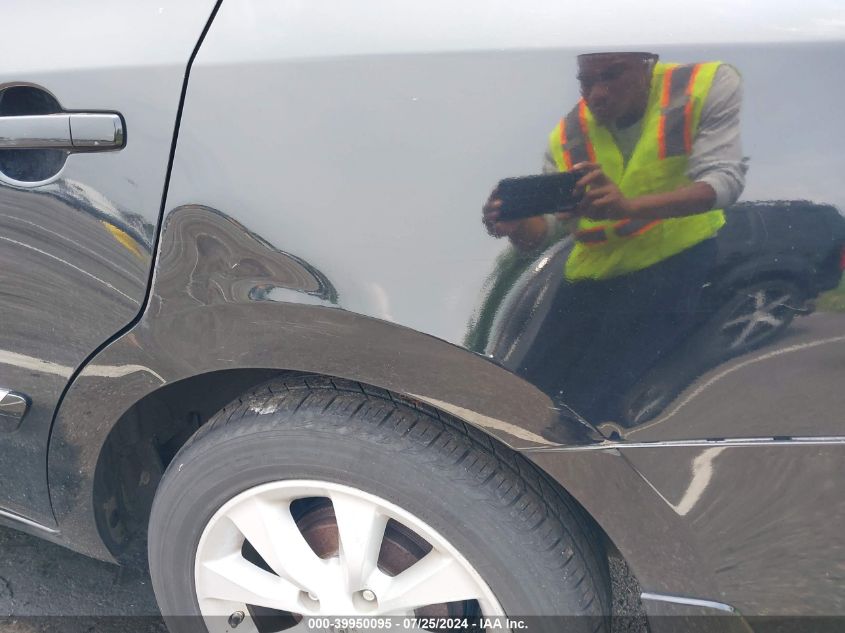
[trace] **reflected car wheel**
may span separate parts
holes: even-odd
[[[802,313],[805,301],[804,294],[796,284],[787,280],[773,279],[759,282],[745,287],[736,292],[718,313],[714,321],[716,329],[715,335],[719,353],[732,356],[743,353],[764,344],[785,330],[796,315]]]
[[[804,313],[805,295],[795,283],[786,280],[772,279],[748,285],[735,292],[702,327],[691,334],[685,346],[671,358],[655,367],[637,382],[624,398],[621,418],[625,426],[633,427],[650,421],[665,411],[672,401],[699,375],[729,358],[748,352],[771,341],[785,330],[796,315]]]
[[[300,377],[274,380],[250,392],[214,416],[175,456],[159,486],[149,524],[150,571],[157,599],[171,631],[235,630],[263,633],[306,630],[313,618],[343,616],[441,617],[467,619],[542,615],[579,617],[533,621],[531,630],[604,631],[609,607],[607,562],[590,522],[577,505],[519,455],[494,447],[484,435],[419,406],[349,382]]]

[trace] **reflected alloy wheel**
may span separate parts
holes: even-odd
[[[607,557],[597,528],[573,500],[527,460],[476,431],[414,402],[354,382],[308,376],[284,376],[250,390],[205,423],[173,457],[156,492],[148,528],[149,570],[156,597],[170,633],[235,632],[264,633],[329,629],[332,623],[318,618],[391,616],[395,630],[413,630],[414,618],[452,618],[450,630],[485,630],[487,618],[547,616],[530,622],[532,632],[596,633],[607,630],[610,602]],[[415,626],[420,631],[439,628],[427,621]]]
[[[731,355],[745,352],[765,343],[786,329],[796,315],[802,313],[804,303],[803,294],[795,283],[784,280],[770,280],[751,285],[736,292],[720,312],[718,320],[718,334],[721,350]]]
[[[197,549],[194,576],[199,607],[209,626],[245,615],[238,630],[265,632],[309,630],[304,618],[344,616],[402,616],[468,618],[505,616],[503,610],[479,574],[452,545],[425,522],[387,501],[348,486],[327,482],[294,480],[264,484],[245,491],[222,506],[206,526]]]

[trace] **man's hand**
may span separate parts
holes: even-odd
[[[585,162],[574,165],[572,170],[584,173],[576,184],[576,193],[582,196],[577,208],[578,213],[592,219],[619,219],[633,217],[637,211],[632,200],[625,197],[617,185],[607,177],[599,164]]]
[[[518,231],[521,222],[520,220],[504,221],[499,220],[501,211],[502,201],[498,196],[498,189],[494,189],[487,201],[482,208],[482,220],[487,230],[488,234],[496,238],[505,237],[510,237]]]
[[[520,250],[529,251],[534,249],[541,245],[546,238],[547,232],[547,224],[544,216],[536,216],[518,220],[500,220],[502,201],[498,196],[498,190],[494,189],[487,201],[482,208],[482,220],[489,234],[494,237],[508,237],[513,245]],[[560,220],[561,216],[569,214],[557,214]]]
[[[642,195],[635,198],[626,198],[615,184],[606,175],[599,164],[585,162],[574,165],[573,170],[585,172],[576,185],[576,193],[581,193],[583,197],[577,208],[577,213],[593,219],[610,219],[637,218],[662,219],[688,216],[712,210],[716,201],[716,193],[712,186],[704,182],[695,182],[672,191]]]

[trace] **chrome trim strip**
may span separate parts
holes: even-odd
[[[521,452],[576,452],[614,450],[637,448],[686,447],[699,448],[722,447],[777,446],[793,446],[836,445],[845,444],[845,436],[823,436],[821,437],[765,438],[746,438],[683,440],[676,440],[645,442],[606,441],[596,444],[581,446],[529,447],[521,449]]]
[[[9,519],[13,521],[50,534],[59,534],[59,530],[48,527],[37,522],[5,510],[0,509],[0,518]]]
[[[682,605],[701,607],[717,610],[736,615],[740,615],[738,611],[733,607],[727,604],[709,600],[683,597],[678,596],[658,594],[647,592],[641,592],[641,600],[647,600],[664,602]]]

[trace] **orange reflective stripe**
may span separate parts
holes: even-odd
[[[614,233],[618,236],[623,237],[631,233],[626,233],[626,231],[632,224],[639,227],[640,220],[624,219],[617,222],[612,226]],[[630,231],[637,230],[635,228]]]
[[[670,67],[665,70],[663,81],[660,103],[661,114],[658,123],[658,155],[661,160],[666,157],[666,147],[665,142],[666,130],[665,132],[666,124],[665,110],[669,107],[670,96],[671,78],[675,67]]]
[[[641,234],[660,223],[659,219],[625,219],[613,224],[614,233],[619,237],[629,237]]]
[[[580,230],[575,232],[574,236],[577,241],[586,244],[594,244],[606,242],[608,238],[604,227],[599,226]]]
[[[659,219],[633,219],[629,218],[618,221],[608,227],[604,226],[593,227],[576,231],[574,236],[577,241],[588,245],[592,245],[605,242],[609,239],[607,230],[611,229],[617,238],[628,238],[640,235],[660,224],[663,221]]]
[[[564,156],[564,161],[567,169],[571,169],[573,165],[590,159],[590,152],[593,151],[591,142],[585,128],[580,119],[581,104],[579,103],[564,119],[561,125],[562,130],[561,135],[562,148]]]
[[[672,76],[676,67],[670,67],[666,69],[664,76],[662,89],[660,106],[664,109],[668,107],[670,102]]]
[[[560,126],[560,142],[562,150],[563,160],[567,170],[572,170],[572,158],[570,152],[567,147],[566,124],[566,119],[565,117],[561,119]]]
[[[656,220],[648,221],[644,221],[645,223],[628,236],[637,236],[642,234],[661,223],[663,221],[658,219]]]
[[[692,119],[694,104],[692,97],[692,91],[699,65],[684,65],[669,68],[665,73],[661,96],[661,111],[658,129],[658,154],[660,159],[687,154],[691,151],[692,141]]]
[[[590,138],[587,117],[587,106],[586,101],[582,98],[579,103],[579,109],[578,113],[581,130],[584,137],[589,161],[595,163],[596,161],[596,156],[594,147]]]

